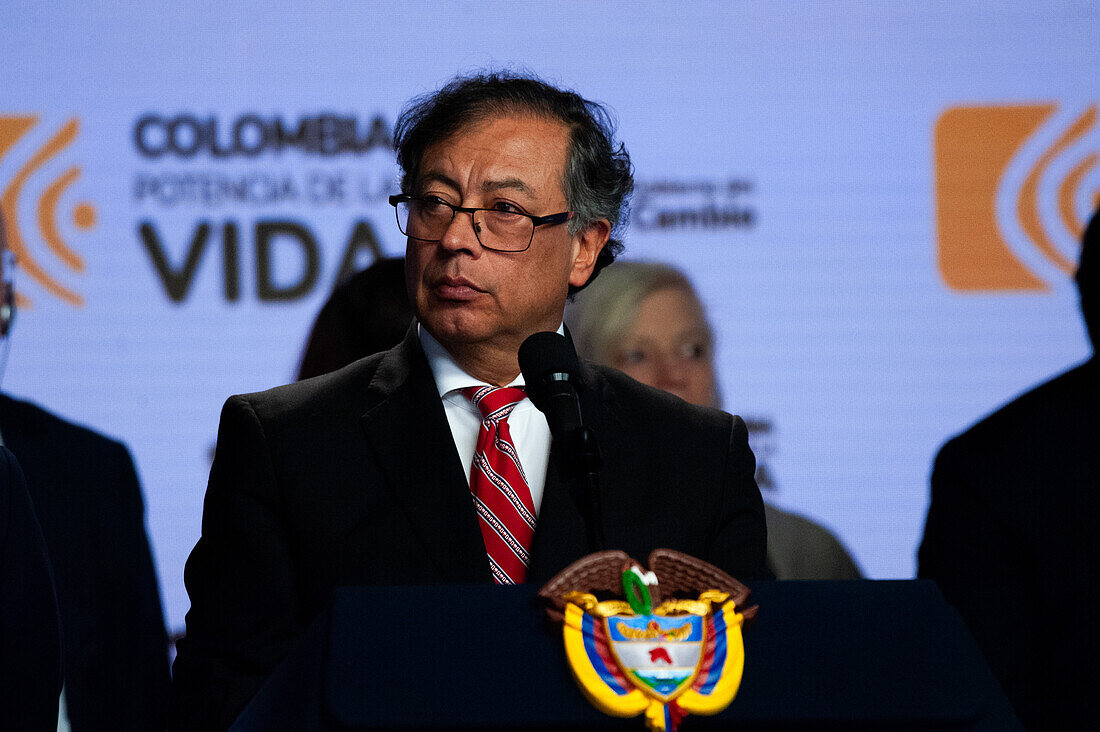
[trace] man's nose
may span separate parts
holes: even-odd
[[[452,252],[465,251],[472,253],[478,253],[482,250],[475,230],[477,226],[472,213],[456,211],[454,216],[439,243],[442,248]]]

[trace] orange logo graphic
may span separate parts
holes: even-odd
[[[1100,145],[1096,144],[1097,107],[1093,105],[1074,118],[1062,119],[1055,104],[953,107],[944,112],[937,121],[934,132],[938,268],[948,287],[965,291],[1050,291],[1053,280],[1074,274],[1077,248],[1088,214],[1100,204],[1100,181],[1096,176]]]
[[[73,306],[84,306],[83,297],[59,282],[40,265],[23,234],[25,230],[19,218],[19,198],[38,170],[53,157],[73,143],[79,131],[79,121],[73,117],[49,139],[17,172],[0,196],[0,210],[6,230],[8,246],[15,256],[19,267],[48,292]],[[73,166],[42,186],[37,203],[37,232],[42,243],[69,270],[82,274],[85,269],[84,259],[67,245],[60,234],[57,221],[57,208],[62,195],[80,177],[80,166]],[[0,161],[38,121],[38,117],[33,115],[18,116],[0,116]],[[87,230],[95,226],[97,210],[88,202],[80,202],[72,209],[72,222],[78,229]],[[21,308],[31,305],[27,297],[17,293],[17,303]]]

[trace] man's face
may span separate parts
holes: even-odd
[[[518,374],[515,360],[520,343],[533,332],[558,329],[570,285],[584,285],[611,228],[604,221],[570,236],[567,225],[537,227],[528,251],[508,254],[483,248],[477,240],[469,214],[458,213],[440,242],[407,241],[406,274],[410,297],[422,325],[470,371],[472,361],[492,363]],[[464,129],[424,150],[414,192],[465,207],[504,208],[542,217],[569,210],[562,185],[568,152],[568,129],[563,125],[536,116],[497,116]]]

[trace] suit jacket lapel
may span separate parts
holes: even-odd
[[[445,582],[490,582],[484,545],[461,464],[432,375],[419,343],[415,322],[405,340],[385,356],[368,389],[367,409],[361,420],[362,427],[397,501],[402,507],[415,533]]]

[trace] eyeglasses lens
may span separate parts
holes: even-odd
[[[534,224],[530,218],[520,214],[502,211],[479,210],[473,213],[473,229],[483,247],[500,251],[524,251],[529,245],[533,235]],[[407,236],[426,241],[438,241],[443,238],[455,215],[453,208],[438,202],[413,200],[397,203],[396,208],[399,229]]]

